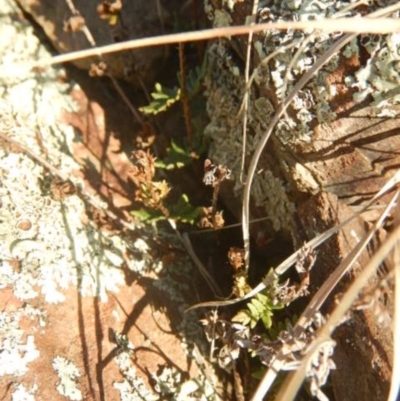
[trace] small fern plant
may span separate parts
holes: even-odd
[[[139,108],[140,111],[145,114],[157,114],[165,111],[175,103],[180,100],[181,92],[179,88],[175,87],[171,89],[164,87],[159,83],[155,83],[155,91],[151,93],[152,100],[149,105]]]
[[[147,105],[138,109],[142,112],[147,115],[151,114],[155,115],[165,111],[178,101],[181,100],[182,92],[181,88],[183,87],[179,73],[178,76],[178,80],[180,83],[180,88],[176,87],[171,88],[165,87],[160,83],[155,84],[154,90],[151,94],[152,101]],[[188,75],[185,79],[185,86],[188,98],[191,99],[196,95],[201,92],[202,85],[207,69],[207,60],[205,57],[201,67],[198,66],[190,70]]]
[[[284,304],[276,300],[275,290],[278,286],[278,279],[274,277],[273,269],[271,269],[267,276],[267,280],[269,280],[270,284],[264,291],[259,293],[247,303],[246,308],[239,311],[232,319],[233,322],[237,322],[254,329],[258,322],[261,321],[266,329],[270,329],[273,322],[272,317],[273,319],[274,310],[278,310],[283,308]]]

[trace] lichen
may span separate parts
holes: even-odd
[[[60,356],[56,356],[53,360],[52,364],[53,368],[56,372],[59,378],[56,389],[62,395],[74,401],[78,401],[82,400],[82,394],[77,385],[77,381],[81,375],[80,374],[78,369],[72,362],[65,358]]]
[[[268,204],[270,211],[269,216],[275,231],[278,232],[283,230],[291,224],[291,217],[294,211],[294,205],[289,200],[282,181],[274,176],[271,171],[263,171],[254,182],[252,189],[252,194],[256,200],[256,205],[261,207]],[[283,219],[282,216],[286,216],[286,219]]]
[[[38,388],[36,384],[31,387],[30,389],[26,389],[24,385],[22,384],[18,384],[12,394],[12,401],[35,401],[35,399],[34,395],[36,392]]]
[[[315,126],[335,121],[338,116],[331,102],[342,94],[336,83],[344,60],[349,60],[349,66],[362,62],[360,54],[367,51],[369,59],[355,71],[354,66],[343,79],[342,88],[348,87],[357,104],[371,95],[374,99],[372,106],[377,105],[376,116],[395,117],[396,112],[389,108],[400,101],[400,76],[400,33],[389,35],[362,35],[348,44],[324,66],[294,98],[288,110],[275,127],[274,134],[283,148],[294,150],[313,142]],[[248,121],[246,152],[247,160],[252,155],[274,112],[272,105],[280,104],[297,82],[332,45],[339,37],[340,33],[313,32],[312,30],[298,31],[293,30],[281,31],[271,29],[254,35],[253,71],[254,75],[253,88],[249,92]],[[218,163],[231,167],[235,194],[240,200],[243,187],[239,180],[243,147],[242,119],[238,115],[244,92],[243,64],[233,52],[240,48],[235,38],[223,38],[208,47],[210,66],[206,80],[207,110],[211,120],[204,132],[212,139],[209,157]],[[258,22],[301,21],[340,17],[358,17],[360,10],[350,1],[275,0],[260,3]],[[265,164],[259,167],[272,170],[267,176],[262,174],[254,176],[252,199],[256,205],[262,205],[276,230],[289,230],[290,214],[294,209],[287,194],[288,184],[282,176],[276,181],[271,175],[276,174],[276,169]],[[295,175],[296,188],[315,193],[321,186],[300,163],[293,162],[289,171]],[[215,20],[216,11],[230,12],[232,16],[236,10],[229,8],[226,2],[218,3],[206,2],[208,15]],[[285,207],[276,211],[275,197],[270,195],[272,186],[276,195],[281,194]],[[368,12],[375,10],[380,5],[375,2],[369,6]],[[263,63],[264,59],[279,49],[283,50]],[[244,54],[243,48],[239,51],[242,58]],[[267,144],[266,154],[272,146]],[[240,21],[245,22],[245,17],[240,16]],[[234,22],[238,24],[238,14]],[[237,76],[237,67],[241,73]],[[268,180],[268,185],[262,180]],[[281,189],[275,192],[279,185]]]
[[[26,336],[24,332],[20,327],[20,322],[24,314],[24,310],[20,308],[13,312],[0,312],[0,377],[6,375],[23,376],[29,369],[28,364],[38,358],[40,354],[35,345],[34,336],[30,335]],[[26,337],[25,343],[24,341],[24,337]]]
[[[359,102],[365,99],[369,94],[374,98],[372,105],[378,108],[377,114],[382,110],[399,103],[400,99],[400,34],[395,33],[383,36],[377,35],[362,35],[360,39],[361,46],[368,52],[370,56],[365,65],[361,67],[354,73],[354,80],[349,82],[350,86],[358,90],[354,95],[355,101]]]
[[[214,27],[225,27],[230,25],[232,21],[231,17],[230,17],[229,13],[220,10],[216,10],[214,14]]]
[[[80,289],[83,295],[95,294],[105,301],[107,291],[115,291],[125,281],[119,267],[122,262],[121,251],[112,247],[112,238],[108,239],[94,227],[89,225],[83,229],[82,224],[76,217],[85,215],[85,207],[83,202],[76,194],[67,198],[62,203],[52,200],[49,195],[42,193],[41,178],[45,173],[43,169],[23,154],[6,154],[0,148],[0,170],[2,194],[1,198],[3,215],[8,217],[2,222],[5,231],[4,240],[0,246],[0,253],[4,260],[19,260],[21,267],[19,272],[12,269],[6,261],[1,272],[2,280],[12,286],[17,297],[24,300],[35,298],[41,291],[47,302],[54,303],[62,302],[65,298],[61,291],[71,285],[76,285],[80,281]],[[18,229],[19,215],[31,223],[29,230]],[[21,180],[26,183],[26,190],[21,192]],[[17,164],[19,169],[14,169]]]
[[[81,296],[97,297],[102,302],[107,301],[110,293],[116,293],[126,284],[123,267],[141,275],[149,274],[156,283],[157,275],[165,274],[163,262],[154,258],[154,251],[147,243],[147,238],[155,235],[152,228],[140,230],[140,236],[129,233],[111,234],[102,231],[87,218],[85,200],[77,194],[70,194],[60,201],[52,198],[48,183],[53,178],[45,168],[18,148],[10,148],[6,141],[1,141],[0,152],[0,290],[12,292],[13,302],[23,302],[25,306],[14,311],[0,311],[0,376],[10,376],[15,384],[13,399],[33,399],[36,388],[26,388],[16,382],[16,377],[28,373],[30,363],[41,355],[35,345],[35,335],[46,333],[47,318],[46,309],[48,304],[62,304],[71,293],[70,289],[78,289]],[[0,131],[12,139],[24,145],[36,155],[43,158],[82,189],[84,183],[73,174],[82,168],[73,158],[73,144],[80,140],[73,127],[59,123],[61,112],[78,110],[70,94],[77,84],[58,78],[64,75],[63,68],[49,68],[42,72],[19,69],[18,74],[14,74],[16,62],[51,56],[33,33],[33,29],[26,20],[19,21],[14,17],[20,13],[13,1],[1,0],[2,12],[0,32],[4,42],[0,50],[2,61],[0,77]],[[83,398],[78,382],[80,373],[74,365],[77,361],[67,359],[62,355],[50,355],[53,359],[53,367],[59,376],[57,387],[59,393],[73,400],[79,400]],[[182,337],[194,335],[197,342],[201,331],[193,314],[183,314],[186,303],[181,307],[182,321],[189,324],[187,328],[183,325],[178,328]],[[165,275],[165,281],[159,284],[173,300],[181,302],[184,298],[178,294],[183,288]],[[186,257],[179,268],[187,274],[180,284],[191,281],[190,262]],[[39,394],[41,389],[42,372],[35,372]],[[29,331],[19,326],[22,317],[30,322]],[[91,195],[98,205],[106,209],[106,204],[95,195]],[[127,381],[120,385],[130,389],[132,383]],[[187,345],[182,338],[182,346],[186,349]],[[39,304],[45,309],[39,309],[34,306]]]

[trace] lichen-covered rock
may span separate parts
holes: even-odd
[[[150,231],[130,225],[130,230],[123,231],[110,224],[111,230],[105,230],[100,218],[95,220],[96,213],[112,209],[113,191],[122,188],[108,178],[115,167],[127,162],[117,138],[106,138],[113,134],[100,104],[95,107],[76,82],[68,81],[63,67],[51,67],[41,71],[29,71],[15,67],[22,60],[49,56],[49,52],[36,35],[31,23],[23,17],[13,0],[0,0],[1,16],[0,35],[4,41],[0,49],[0,193],[0,386],[2,399],[13,400],[158,400],[165,399],[165,393],[172,397],[186,399],[196,394],[215,391],[192,362],[193,338],[198,345],[201,332],[196,316],[183,312],[195,299],[186,300],[185,294],[193,293],[193,270],[176,237],[159,230],[155,235]],[[68,178],[63,185],[58,181],[54,170]],[[194,379],[189,381],[182,372]]]
[[[400,57],[400,34],[394,33],[390,35],[362,35],[354,39],[316,73],[304,88],[300,90],[276,126],[261,156],[252,186],[250,210],[252,217],[268,216],[269,223],[263,227],[266,237],[280,232],[293,237],[296,247],[351,215],[353,207],[364,206],[395,172],[400,162],[400,130],[398,126],[400,76],[398,72]],[[249,96],[246,160],[248,164],[275,111],[299,80],[341,35],[309,32],[268,30],[254,35],[252,46],[252,59],[250,73],[254,75]],[[240,210],[242,190],[240,179],[241,157],[243,147],[242,118],[239,114],[245,90],[244,72],[247,36],[217,39],[207,49],[210,66],[206,79],[207,110],[211,120],[204,132],[213,140],[208,157],[231,168],[234,182],[230,191],[222,192],[226,202],[234,212]],[[338,330],[335,338],[338,343],[335,359],[340,370],[332,376],[333,391],[337,400],[356,400],[386,399],[390,381],[392,337],[386,328],[378,324],[372,312],[368,311],[357,314]],[[309,20],[347,16],[365,15],[390,2],[373,2],[358,8],[351,8],[352,1],[317,1],[269,0],[261,3],[256,17],[259,22]],[[372,213],[364,216],[335,237],[321,248],[312,275],[310,288],[315,291],[358,242],[352,237],[357,230],[362,236],[366,220],[376,218]],[[253,1],[205,0],[205,9],[214,26],[243,25],[251,14]]]
[[[400,159],[396,151],[400,145],[400,138],[397,120],[400,100],[398,92],[400,81],[398,70],[400,59],[400,34],[385,35],[363,35],[354,39],[326,64],[295,97],[284,116],[279,121],[260,161],[252,189],[252,216],[267,215],[271,223],[267,230],[290,232],[290,220],[298,201],[321,190],[335,194],[348,205],[365,204],[392,174]],[[255,74],[249,97],[246,161],[250,160],[252,154],[276,109],[298,80],[335,41],[339,34],[268,30],[253,36],[251,73]],[[208,101],[207,109],[211,120],[205,132],[213,140],[209,156],[217,162],[228,165],[232,170],[235,181],[234,192],[238,203],[241,199],[240,158],[243,146],[241,118],[239,112],[243,97],[245,84],[243,76],[247,36],[218,39],[208,47],[210,66],[206,81]],[[257,15],[258,22],[319,19],[332,17],[364,15],[380,8],[376,1],[371,6],[349,9],[350,1],[274,1],[261,2]],[[251,13],[252,1],[233,1],[211,0],[205,2],[205,10],[215,26],[244,24]],[[282,50],[265,62],[261,62],[278,49]],[[228,196],[227,201],[235,209],[232,198]]]

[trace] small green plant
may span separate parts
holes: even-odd
[[[191,205],[188,197],[186,194],[182,194],[178,201],[173,205],[171,206],[167,204],[164,209],[169,212],[165,213],[159,209],[146,208],[142,208],[138,210],[131,211],[131,215],[135,216],[137,218],[142,222],[147,224],[152,223],[159,221],[165,220],[168,218],[184,223],[193,225],[197,222],[200,216],[202,209],[201,207],[195,207]]]
[[[155,91],[151,93],[152,100],[149,105],[139,108],[140,111],[145,114],[157,114],[165,111],[175,103],[180,100],[181,95],[181,91],[179,88],[175,87],[171,89],[164,87],[159,83],[155,83]]]
[[[171,142],[171,146],[167,149],[167,153],[166,157],[162,160],[156,160],[155,165],[158,168],[169,170],[177,169],[182,168],[188,165],[193,159],[189,153],[184,148],[179,146],[177,143],[172,140]]]
[[[178,80],[180,83],[180,88],[176,87],[171,88],[165,87],[160,83],[156,83],[154,90],[151,94],[152,100],[149,105],[139,108],[140,111],[145,114],[157,114],[165,111],[175,103],[181,100],[182,92],[181,88],[183,87],[182,82],[181,74],[178,74]],[[191,99],[200,92],[203,80],[206,72],[207,64],[207,60],[205,57],[201,67],[198,66],[190,70],[185,80],[185,86],[187,93],[188,99]]]
[[[170,207],[170,216],[175,219],[183,223],[194,224],[198,220],[200,216],[202,211],[202,207],[195,207],[190,204],[190,200],[186,194],[182,194],[179,199],[174,205]]]
[[[279,288],[278,282],[278,278],[274,277],[273,269],[271,269],[267,276],[270,284],[264,291],[259,293],[247,303],[246,308],[239,311],[232,319],[233,322],[238,322],[245,326],[249,326],[252,330],[260,320],[266,329],[270,329],[273,323],[272,319],[274,311],[284,308],[284,303],[280,302],[276,299],[276,293],[275,288]]]
[[[188,196],[184,194],[171,206],[167,200],[171,189],[169,185],[165,180],[159,181],[155,181],[156,169],[155,158],[151,155],[149,151],[137,150],[132,153],[133,164],[128,173],[129,177],[136,187],[135,194],[135,200],[142,204],[144,207],[138,210],[131,211],[132,215],[138,218],[141,222],[148,223],[156,222],[160,220],[171,219],[190,224],[194,224],[201,214],[202,208],[198,207],[194,207],[190,204]]]
[[[273,311],[278,309],[282,309],[284,305],[278,302],[278,303],[265,294],[259,293],[247,304],[247,309],[243,309],[238,312],[232,319],[232,321],[240,323],[253,329],[257,324],[261,320],[267,330],[272,326],[272,321]]]

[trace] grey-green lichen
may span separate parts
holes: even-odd
[[[241,166],[240,157],[243,147],[241,118],[238,113],[242,102],[244,83],[243,77],[232,72],[235,66],[233,57],[225,43],[221,42],[211,45],[208,51],[210,63],[210,71],[206,80],[208,101],[207,105],[210,118],[210,122],[206,128],[205,132],[212,140],[210,155],[212,159],[227,165],[233,171],[234,190],[237,195],[241,194],[242,186],[238,179]],[[286,195],[284,184],[281,180],[275,178],[269,171],[255,176],[252,192],[256,205],[261,206],[269,205],[268,213],[275,231],[287,228],[293,208]],[[248,119],[250,129],[248,135],[246,146],[246,155],[251,155],[269,122],[269,117],[274,113],[274,108],[270,100],[265,97],[254,98],[253,94],[250,94],[250,105]],[[282,220],[281,216],[285,216]]]
[[[172,399],[178,401],[194,401],[199,400],[206,401],[219,399],[216,395],[216,390],[213,385],[201,371],[196,376],[189,379],[185,379],[180,371],[174,367],[162,365],[158,372],[150,372],[154,387],[150,388],[137,373],[137,369],[132,359],[132,354],[135,347],[131,344],[127,347],[121,348],[114,359],[114,362],[118,367],[123,377],[122,381],[118,381],[114,383],[114,388],[119,391],[121,401],[140,401],[144,400],[155,401],[161,401],[167,399]]]
[[[337,87],[329,78],[338,70],[341,60],[355,58],[361,61],[361,52],[369,54],[367,62],[351,75],[345,76],[345,84],[352,90],[355,103],[363,101],[369,96],[373,97],[377,116],[395,117],[396,113],[389,108],[400,100],[400,46],[400,33],[388,35],[362,35],[348,44],[323,67],[295,97],[288,110],[275,127],[274,133],[282,146],[290,150],[311,142],[314,135],[314,127],[319,124],[326,124],[335,120],[338,116],[330,103],[339,95]],[[280,31],[272,29],[255,35],[253,41],[253,65],[254,82],[249,94],[248,121],[246,155],[248,159],[252,155],[274,112],[272,104],[279,104],[290,92],[296,83],[333,44],[340,37],[340,33],[330,33],[292,30]],[[244,92],[243,63],[238,61],[238,55],[234,51],[239,45],[230,43],[236,38],[223,38],[209,46],[210,67],[206,81],[207,110],[211,121],[204,132],[213,140],[209,155],[215,162],[228,165],[232,169],[235,195],[241,197],[242,185],[239,181],[243,145],[242,118],[238,115]],[[357,17],[360,11],[351,1],[315,0],[272,0],[259,2],[258,22],[301,21],[340,17]],[[271,171],[255,175],[252,190],[252,198],[256,206],[264,205],[266,214],[270,219],[275,230],[290,230],[290,215],[294,209],[287,194],[291,184],[282,179],[275,179]],[[297,189],[313,193],[319,190],[320,185],[305,167],[294,161],[288,168],[293,174]],[[234,9],[226,2],[214,3],[206,1],[207,16],[218,26],[219,13],[233,13]],[[373,1],[368,7],[368,13],[383,5]],[[262,61],[278,49],[282,50],[266,62]],[[240,75],[235,74],[239,69]]]
[[[37,379],[35,386],[28,387],[19,381],[30,370],[30,363],[41,356],[35,338],[46,333],[47,316],[46,311],[47,304],[60,304],[60,311],[71,289],[78,289],[81,296],[97,297],[100,301],[107,301],[111,293],[118,293],[126,284],[124,268],[141,275],[149,275],[170,300],[183,302],[181,292],[184,284],[192,281],[191,260],[183,257],[180,265],[165,267],[162,262],[154,259],[153,251],[147,242],[147,238],[156,234],[150,229],[140,231],[140,237],[126,234],[114,235],[103,232],[87,219],[85,201],[76,194],[65,197],[62,201],[53,199],[45,183],[52,178],[46,169],[19,149],[11,148],[3,140],[0,147],[0,292],[24,304],[22,308],[0,311],[0,377],[13,383],[12,400],[34,400],[36,393],[41,398],[41,372],[34,372]],[[45,159],[79,187],[84,183],[73,175],[82,168],[73,158],[73,143],[79,140],[72,126],[59,124],[60,114],[64,111],[77,111],[78,107],[69,94],[76,84],[65,81],[65,73],[62,68],[49,68],[40,73],[18,66],[20,61],[50,56],[26,20],[19,21],[14,17],[20,13],[13,1],[0,0],[2,10],[0,32],[3,42],[0,52],[2,63],[0,67],[0,131],[12,139],[25,145],[31,152]],[[75,365],[80,365],[81,361],[71,360],[64,355],[51,355],[53,362],[53,378],[59,393],[73,400],[83,399],[79,385],[80,373]],[[121,399],[144,399],[130,397],[134,386],[142,388],[144,384],[127,361],[130,357],[126,349],[114,361],[121,366],[125,380],[114,385],[121,391]],[[184,351],[190,359],[189,338],[198,342],[201,331],[194,314],[185,314],[183,310],[189,305],[182,303],[178,308],[182,314],[181,325],[178,329]],[[174,282],[165,270],[179,272],[180,281]],[[143,391],[155,399],[161,399],[151,388]],[[100,205],[107,207],[94,193],[91,197]],[[177,248],[183,247],[175,240],[167,240]],[[39,303],[44,309],[34,308]],[[27,331],[26,320],[30,323]]]
[[[289,201],[282,181],[274,176],[271,171],[264,171],[259,173],[253,184],[252,194],[256,200],[256,206],[262,207],[263,206],[268,205],[270,210],[269,216],[274,230],[278,232],[285,228],[290,226],[291,222],[291,217],[294,211],[294,205]]]
[[[361,46],[365,48],[370,56],[365,66],[361,67],[354,75],[354,81],[349,83],[353,87],[357,88],[358,92],[354,96],[356,101],[362,101],[370,94],[374,100],[372,105],[381,110],[389,107],[400,102],[400,33],[394,33],[386,36],[372,35],[362,35],[360,39]]]

